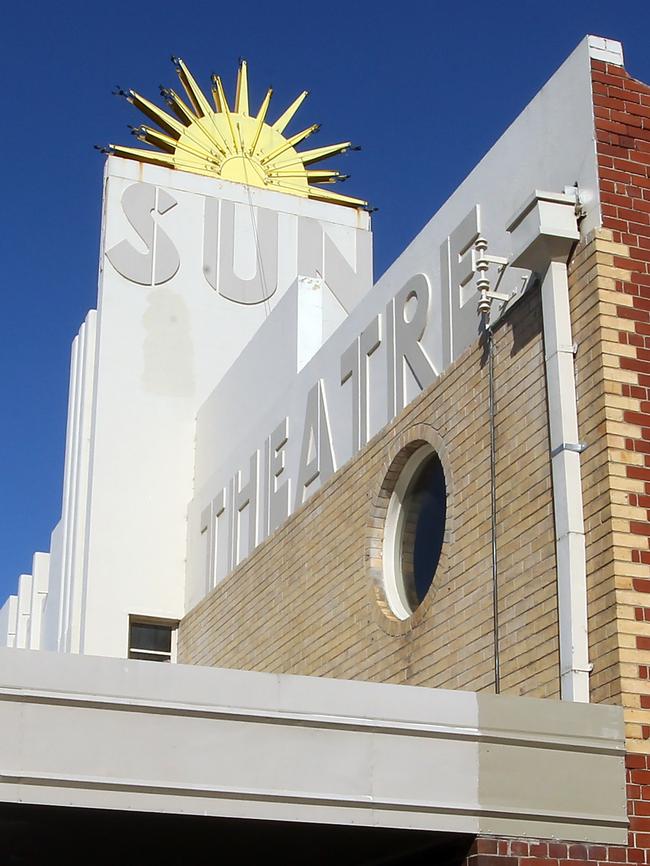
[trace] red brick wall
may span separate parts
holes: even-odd
[[[618,316],[634,320],[634,332],[620,331],[619,341],[636,347],[636,358],[621,357],[621,368],[635,372],[637,381],[624,387],[624,394],[639,399],[639,412],[630,410],[625,413],[625,421],[643,428],[641,438],[627,440],[627,449],[645,454],[645,468],[629,467],[628,476],[645,481],[645,495],[637,497],[637,503],[646,509],[647,521],[632,523],[630,530],[640,536],[638,549],[632,551],[633,561],[650,564],[648,540],[650,533],[650,175],[650,87],[630,77],[624,68],[598,61],[592,61],[593,92],[602,205],[603,225],[613,231],[613,240],[630,246],[630,257],[616,261],[616,265],[631,271],[631,281],[618,284],[616,289],[633,297],[633,307],[622,306],[617,309]],[[650,591],[650,581],[647,585],[638,591]]]
[[[629,247],[629,256],[614,258],[614,265],[626,272],[627,280],[616,280],[616,291],[626,296],[625,302],[616,308],[616,315],[624,321],[617,337],[623,349],[619,358],[623,397],[628,401],[621,420],[630,427],[624,446],[630,456],[625,471],[627,478],[636,482],[636,491],[629,494],[629,504],[637,516],[618,527],[626,537],[619,542],[628,549],[631,563],[629,586],[617,587],[627,591],[625,603],[633,608],[634,624],[629,629],[629,639],[621,651],[621,678],[644,680],[644,684],[629,686],[627,705],[634,715],[636,750],[647,751],[650,734],[650,685],[648,664],[650,645],[650,579],[644,579],[644,573],[650,578],[650,194],[650,87],[634,79],[622,67],[593,60],[592,79],[603,226],[613,232],[613,241]]]
[[[650,864],[650,756],[641,754],[629,754],[626,759],[626,778],[630,826],[627,846],[595,845],[556,840],[477,837],[464,862],[464,866],[576,866],[587,863],[596,866],[608,866],[613,863],[634,866],[641,864]]]
[[[650,663],[650,87],[632,78],[622,67],[594,60],[591,65],[603,226],[612,232],[612,242],[627,246],[629,255],[614,258],[614,267],[624,273],[625,279],[616,279],[615,290],[625,296],[612,314],[621,320],[617,337],[621,348],[615,380],[622,382],[620,394],[624,399],[621,421],[628,429],[624,444],[629,456],[622,469],[636,491],[627,495],[635,516],[617,523],[613,543],[623,548],[631,565],[616,577],[618,611],[626,607],[631,611],[618,616],[628,620],[621,643],[621,682],[627,722],[628,746],[632,748],[625,761],[629,823],[627,846],[589,845],[560,840],[477,837],[465,860],[465,866],[576,866],[580,864],[644,864],[650,866]]]

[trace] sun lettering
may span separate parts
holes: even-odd
[[[127,158],[309,198],[362,208],[367,202],[322,188],[320,184],[333,184],[348,177],[335,170],[307,168],[325,158],[350,150],[351,142],[345,142],[299,152],[296,147],[319,129],[317,123],[288,138],[283,134],[307,95],[304,90],[273,124],[266,121],[273,90],[268,90],[256,115],[249,114],[247,61],[240,61],[234,107],[230,108],[219,76],[212,75],[213,107],[182,60],[172,57],[178,75],[189,100],[190,106],[173,90],[161,87],[161,94],[174,114],[168,113],[133,90],[119,92],[160,128],[143,125],[132,130],[137,139],[159,149],[155,150],[109,145],[108,152]]]

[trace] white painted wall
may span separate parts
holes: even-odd
[[[25,649],[39,649],[41,645],[43,612],[47,596],[49,581],[50,557],[49,553],[38,552],[34,554],[32,565],[32,593],[30,603],[30,616],[25,638]]]
[[[18,610],[18,603],[17,595],[10,595],[6,600],[0,610],[0,646],[14,648],[16,641],[17,616]]]

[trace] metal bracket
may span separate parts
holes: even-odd
[[[577,352],[578,347],[576,342],[571,345],[558,345],[556,352],[560,353],[571,354],[575,359]],[[546,358],[551,357],[547,355]]]
[[[492,264],[496,264],[500,265],[504,267],[508,264],[508,258],[484,253],[481,258],[485,261]]]
[[[504,302],[510,299],[511,296],[512,295],[488,290],[485,294],[489,298],[495,300],[504,301]]]
[[[551,458],[553,458],[564,451],[568,451],[580,454],[584,452],[587,448],[587,443],[568,443],[564,442],[551,451]]]
[[[578,665],[561,669],[561,676],[565,676],[575,672],[582,673],[592,673],[594,667],[593,663],[588,663],[584,666]]]
[[[487,254],[487,240],[480,235],[475,242],[475,259],[474,266],[478,275],[476,287],[480,294],[478,306],[478,312],[483,316],[489,316],[493,300],[506,302],[510,299],[510,295],[491,290],[487,272],[490,265],[497,265],[499,269],[499,276],[497,280],[497,288],[509,260],[505,257]]]

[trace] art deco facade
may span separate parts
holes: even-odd
[[[199,857],[219,840],[255,858],[291,862],[309,843],[313,863],[465,863],[469,866],[565,866],[569,861],[648,863],[650,835],[650,88],[626,73],[620,43],[588,36],[385,274],[373,285],[369,215],[355,202],[309,197],[304,176],[299,191],[225,176],[218,146],[211,171],[165,157],[146,165],[125,150],[107,159],[99,297],[73,346],[62,516],[50,544],[2,610],[0,787],[4,828],[27,863],[31,832],[51,848],[83,826],[129,843],[148,827],[149,855]],[[232,138],[239,173],[247,152],[292,184],[271,133],[264,147]],[[210,118],[183,63],[179,70],[201,136]],[[232,115],[249,117],[245,66]],[[219,136],[228,105],[215,82]]]

